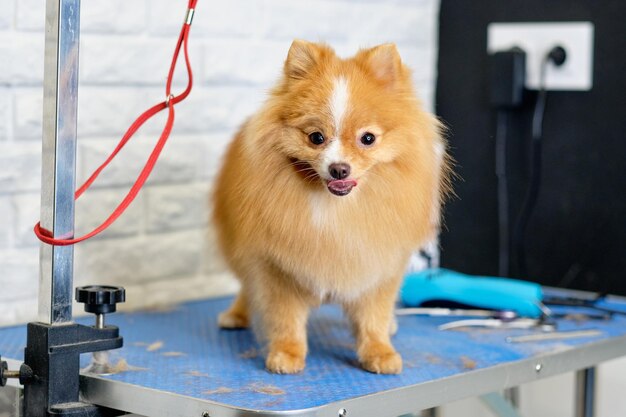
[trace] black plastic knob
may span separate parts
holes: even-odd
[[[14,378],[19,379],[20,384],[25,385],[31,381],[32,381],[34,374],[31,368],[27,364],[22,364],[19,371],[9,371],[8,368],[7,362],[2,360],[0,355],[0,387],[6,386],[8,378]]]
[[[4,387],[7,383],[7,379],[4,372],[8,371],[8,366],[6,361],[2,361],[2,359],[0,355],[0,387]]]
[[[91,285],[91,286],[76,287],[75,298],[77,302],[84,303],[84,308],[86,312],[97,314],[104,314],[111,313],[116,311],[116,304],[125,301],[125,290],[123,287]]]

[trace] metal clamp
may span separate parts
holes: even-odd
[[[174,95],[173,94],[169,94],[166,98],[165,103],[166,107],[169,107],[170,105],[170,100],[174,98]]]
[[[192,24],[193,18],[195,13],[195,9],[191,8],[187,10],[187,13],[185,19],[185,24],[190,25]]]

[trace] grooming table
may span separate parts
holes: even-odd
[[[626,355],[626,316],[618,316],[606,321],[559,321],[559,330],[599,329],[602,335],[575,339],[524,343],[506,343],[506,337],[533,333],[537,331],[475,328],[458,331],[439,331],[436,326],[458,318],[405,316],[398,317],[399,331],[392,341],[404,360],[404,369],[401,375],[376,375],[363,371],[358,364],[349,327],[339,308],[331,305],[323,306],[312,314],[309,324],[309,354],[305,371],[297,375],[273,375],[264,370],[264,355],[250,330],[219,330],[216,324],[217,315],[229,305],[231,298],[220,298],[182,304],[167,311],[119,313],[108,316],[110,322],[118,326],[125,340],[125,348],[111,353],[111,362],[119,372],[108,376],[82,375],[81,388],[85,401],[150,417],[315,416],[393,417],[440,405],[463,398],[485,394],[561,373],[591,367],[603,361]],[[24,326],[0,329],[0,352],[7,358],[22,360],[26,334]],[[605,304],[626,311],[626,301],[611,297]],[[83,366],[89,363],[91,355],[82,355]]]

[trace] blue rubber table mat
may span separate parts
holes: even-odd
[[[398,316],[399,330],[392,342],[404,359],[404,371],[399,375],[375,375],[362,370],[353,351],[354,341],[348,324],[337,306],[325,305],[313,313],[309,322],[309,354],[305,371],[296,375],[276,375],[268,373],[264,367],[264,353],[250,330],[221,330],[216,326],[217,315],[229,305],[231,298],[221,298],[183,304],[166,311],[118,313],[107,316],[108,323],[118,325],[125,340],[124,348],[111,353],[111,361],[121,371],[105,378],[196,398],[209,400],[239,408],[272,411],[300,410],[424,382],[565,349],[569,349],[626,334],[626,317],[618,315],[607,321],[559,321],[559,330],[598,329],[603,333],[599,336],[565,340],[514,344],[505,342],[505,337],[534,333],[528,330],[477,329],[458,331],[439,331],[436,326],[459,318]],[[0,329],[0,354],[5,358],[22,359],[26,336],[25,326]],[[626,311],[626,303],[612,301],[611,306]],[[83,367],[89,363],[90,355],[82,355]],[[82,323],[92,323],[91,318],[77,320]],[[567,311],[584,311],[568,307]]]

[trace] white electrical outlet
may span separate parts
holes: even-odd
[[[582,90],[586,91],[592,89],[593,53],[593,43],[594,27],[591,22],[553,22],[547,23],[530,22],[526,23],[492,23],[488,25],[488,42],[487,49],[489,53],[510,49],[515,46],[522,48],[526,53],[526,88],[535,90],[539,89],[540,68],[542,60],[551,48],[558,45],[562,46],[566,51],[567,57],[565,63],[560,66],[549,65],[546,71],[545,80],[545,89],[550,90]]]

